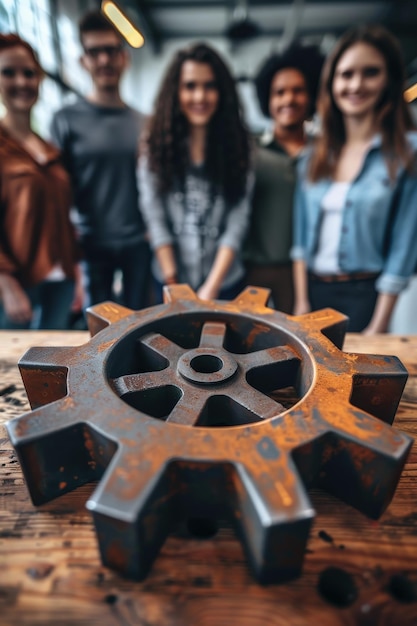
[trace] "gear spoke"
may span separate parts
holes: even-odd
[[[180,346],[164,336],[157,333],[149,333],[140,339],[140,343],[144,345],[152,351],[168,360],[170,362],[176,362],[179,356],[183,351]]]
[[[285,408],[279,403],[275,401],[268,396],[258,391],[252,387],[244,383],[230,393],[230,397],[236,402],[255,415],[264,420],[280,414],[285,411]]]
[[[299,357],[294,350],[287,346],[277,346],[242,355],[239,355],[239,361],[244,366],[247,371],[260,367],[268,366],[273,364],[291,361],[295,359],[299,362]]]
[[[300,358],[292,349],[287,346],[278,346],[259,351],[252,354],[246,354],[243,358],[239,357],[239,360],[246,370],[246,378],[249,385],[262,392],[266,393],[285,388],[295,386],[300,363]]]
[[[226,324],[221,323],[206,322],[203,326],[200,342],[200,347],[222,348],[223,346],[226,330]]]
[[[125,375],[119,377],[112,380],[113,387],[120,397],[130,393],[134,393],[154,389],[166,387],[171,379],[170,373],[165,370],[153,372]]]
[[[205,394],[193,393],[191,390],[187,391],[177,403],[168,416],[166,420],[167,422],[189,426],[193,426],[196,425],[200,418],[207,398]]]

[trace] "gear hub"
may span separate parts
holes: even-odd
[[[372,518],[379,518],[391,500],[413,440],[391,427],[408,373],[396,357],[349,354],[341,351],[347,319],[330,308],[295,318],[266,308],[269,290],[249,287],[231,302],[202,302],[186,284],[165,288],[165,304],[136,312],[113,303],[98,304],[87,311],[91,340],[81,347],[31,348],[18,364],[33,411],[8,422],[8,432],[19,458],[34,505],[39,505],[90,481],[102,479],[86,505],[93,514],[103,564],[139,581],[146,576],[166,536],[179,521],[192,517],[230,519],[242,541],[252,570],[259,582],[280,582],[297,576],[300,572],[314,512],[306,491],[311,486],[320,486]]]

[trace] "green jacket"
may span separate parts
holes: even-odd
[[[268,143],[257,147],[255,154],[255,184],[253,196],[250,225],[243,251],[244,260],[248,263],[257,265],[290,263],[290,249],[292,245],[292,228],[293,200],[296,178],[296,167],[297,159],[290,157],[273,139]]]

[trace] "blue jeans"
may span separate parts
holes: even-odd
[[[150,259],[151,255],[149,246],[147,242],[140,242],[132,246],[117,248],[112,247],[104,248],[96,247],[90,243],[84,243],[84,260],[81,264],[84,276],[87,301],[85,303],[85,307],[107,301],[117,301],[121,304],[134,310],[142,309],[148,305],[148,297],[150,270]],[[114,292],[114,279],[116,271],[120,271],[122,276],[122,290],[119,298]]]
[[[64,330],[68,328],[70,309],[74,295],[74,281],[68,279],[60,281],[44,281],[35,286],[29,288],[25,290],[31,302],[33,313],[32,320],[26,323],[17,323],[7,317],[2,306],[0,306],[0,328],[13,330],[40,330],[44,329],[53,330]]]

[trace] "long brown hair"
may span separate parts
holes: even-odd
[[[205,169],[209,180],[224,196],[227,202],[232,204],[244,195],[250,158],[250,146],[249,137],[244,124],[240,105],[234,81],[225,63],[215,51],[204,43],[198,43],[189,48],[178,51],[164,76],[156,101],[155,112],[149,123],[144,146],[148,158],[151,171],[156,174],[159,192],[166,193],[173,190],[176,183],[182,184],[189,164],[188,141],[188,123],[179,107],[178,94],[181,70],[184,62],[189,60],[210,65],[213,71],[219,93],[219,103],[217,109],[209,123],[206,142]]]
[[[398,167],[402,164],[409,167],[411,155],[407,142],[406,132],[414,128],[412,117],[403,95],[405,80],[405,70],[399,42],[384,27],[376,25],[353,28],[345,33],[340,39],[326,61],[323,69],[317,106],[322,125],[322,131],[317,141],[309,169],[309,179],[313,181],[332,176],[346,138],[343,117],[333,98],[332,87],[337,64],[347,49],[357,43],[365,43],[372,46],[384,57],[387,73],[387,87],[376,109],[377,120],[382,137],[382,148],[390,176],[394,177]]]

